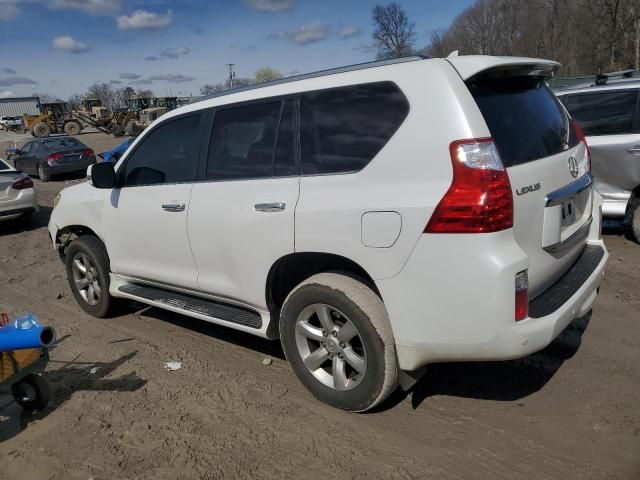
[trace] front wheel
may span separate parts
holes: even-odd
[[[68,281],[73,294],[80,307],[94,317],[103,318],[108,316],[112,311],[116,300],[109,293],[110,279],[109,274],[110,268],[108,254],[102,242],[95,236],[87,235],[75,239],[69,246],[66,252],[65,259]]]
[[[306,388],[318,399],[332,406],[349,411],[360,412],[373,408],[390,395],[396,387],[398,374],[394,339],[383,302],[368,286],[346,274],[336,273],[322,273],[311,277],[295,288],[285,300],[280,317],[281,340],[285,354],[294,372]]]
[[[637,243],[640,243],[640,197],[634,194],[628,204],[624,222],[624,226],[625,234],[628,239]]]

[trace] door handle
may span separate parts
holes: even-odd
[[[181,212],[185,210],[185,203],[181,202],[174,202],[172,203],[166,203],[162,204],[162,209],[168,212]]]
[[[255,211],[264,212],[277,212],[285,210],[286,204],[281,202],[270,202],[268,203],[259,203],[254,205]]]
[[[629,153],[635,155],[640,155],[640,145],[636,145],[626,151]]]

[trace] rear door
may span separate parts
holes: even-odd
[[[626,199],[631,191],[640,184],[640,128],[637,117],[638,89],[618,89],[614,90],[570,94],[564,98],[563,102],[586,136],[592,156],[592,167],[596,182],[596,189],[607,199]]]
[[[513,228],[515,239],[529,258],[529,293],[532,298],[551,286],[573,263],[584,247],[592,219],[592,176],[589,170],[588,153],[564,108],[545,84],[544,66],[520,64],[515,66],[501,66],[484,70],[466,80],[466,84],[481,112],[508,173],[513,192],[514,210]]]
[[[236,299],[259,308],[266,309],[265,282],[271,267],[279,258],[294,252],[294,214],[299,194],[299,173],[295,121],[297,111],[294,99],[270,99],[261,102],[221,108],[215,111],[209,144],[208,157],[201,173],[202,181],[194,186],[189,213],[189,238],[198,269],[198,285],[200,290],[229,299]]]

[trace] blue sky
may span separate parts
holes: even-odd
[[[84,93],[89,85],[97,81],[112,82],[115,87],[128,86],[150,88],[158,95],[181,95],[198,94],[201,84],[222,82],[227,74],[225,63],[235,63],[238,77],[250,77],[258,68],[269,65],[286,75],[372,60],[376,54],[371,48],[371,8],[379,2],[363,0],[0,0],[0,95],[30,95],[35,91],[66,98],[73,93]],[[400,2],[416,25],[417,47],[426,46],[431,31],[448,25],[455,15],[470,4],[472,0],[406,0]]]

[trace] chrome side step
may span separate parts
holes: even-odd
[[[194,313],[205,316],[256,329],[262,328],[262,318],[257,312],[234,305],[214,301],[182,293],[162,289],[156,287],[133,284],[128,284],[119,287],[118,291],[134,297],[140,298],[142,301],[146,300],[165,305],[184,311],[186,313]]]

